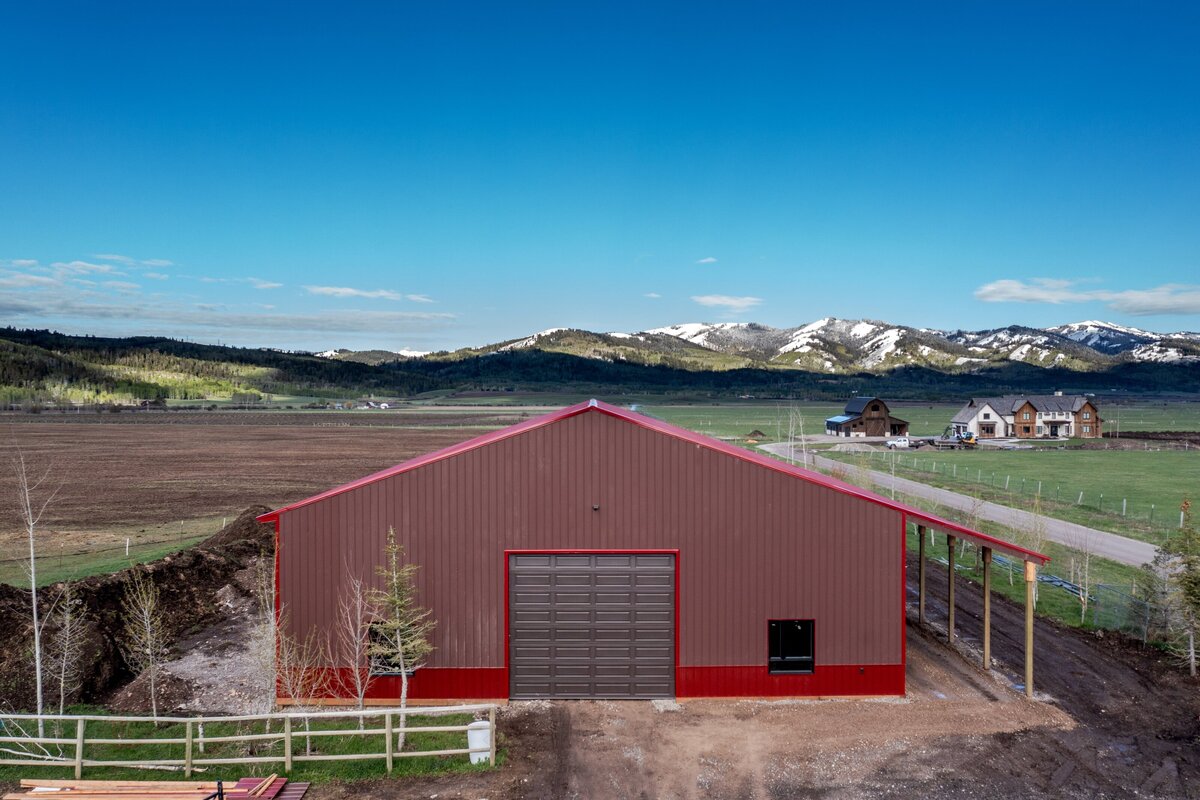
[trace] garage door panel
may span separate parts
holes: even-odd
[[[675,631],[674,556],[651,554],[570,554],[529,557],[519,555],[510,557],[510,692],[512,697],[607,697],[626,698],[674,696]]]

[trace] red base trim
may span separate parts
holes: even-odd
[[[818,666],[812,674],[779,675],[769,673],[765,666],[682,667],[677,668],[676,696],[680,698],[713,697],[792,697],[905,695],[905,669],[903,664],[892,665],[854,665]]]
[[[410,678],[408,696],[411,700],[436,699],[454,699],[467,700],[507,698],[509,694],[507,671],[503,668],[425,668],[420,669]],[[348,669],[328,668],[326,681],[329,688],[325,693],[325,699],[354,697],[352,670]],[[373,678],[366,696],[368,700],[399,700],[401,692],[401,678],[397,676],[378,676]]]
[[[905,692],[905,667],[900,665],[853,665],[819,666],[813,674],[782,675],[770,674],[765,666],[682,667],[676,669],[676,696],[680,698],[723,697],[819,697],[846,696],[903,696]],[[507,698],[509,694],[507,671],[503,668],[422,668],[410,679],[409,696],[412,700],[432,699],[487,700]],[[400,677],[381,676],[374,679],[367,695],[368,700],[398,700],[400,696]],[[353,697],[348,670],[332,670],[330,697]],[[345,681],[339,688],[339,678]]]

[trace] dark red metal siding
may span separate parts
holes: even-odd
[[[372,577],[388,526],[394,526],[412,561],[420,565],[421,598],[438,620],[430,668],[505,668],[505,550],[599,550],[676,549],[680,552],[679,667],[756,666],[766,664],[765,619],[808,618],[819,620],[818,663],[825,666],[902,664],[902,552],[897,542],[901,513],[599,412],[580,414],[288,511],[281,516],[281,593],[293,631],[330,627],[346,568]]]

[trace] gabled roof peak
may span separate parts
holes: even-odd
[[[258,522],[278,522],[285,513],[454,456],[586,413],[599,413],[752,463],[845,494],[898,511],[907,517],[944,530],[954,531],[956,535],[1008,553],[1020,558],[1044,564],[1050,560],[1047,556],[960,525],[837,479],[752,451],[595,399],[591,399],[418,457],[360,479],[296,502],[257,517]]]

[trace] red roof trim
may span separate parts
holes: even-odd
[[[1047,556],[881,496],[823,474],[789,464],[674,425],[596,400],[590,400],[429,453],[262,515],[257,518],[259,522],[277,522],[282,514],[424,466],[588,412],[597,412],[785,474],[898,511],[912,519],[1019,557],[1044,564],[1051,560]]]

